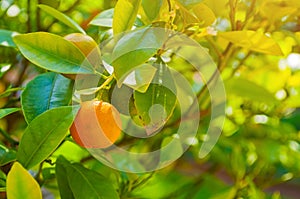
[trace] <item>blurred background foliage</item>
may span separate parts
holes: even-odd
[[[184,74],[199,93],[200,106],[202,115],[197,140],[181,158],[170,166],[150,174],[134,174],[119,172],[108,168],[89,156],[88,152],[68,140],[52,155],[53,160],[62,154],[70,161],[79,162],[88,168],[98,172],[112,180],[123,198],[208,198],[212,199],[235,198],[271,199],[286,198],[299,198],[300,194],[300,47],[300,2],[295,0],[143,0],[134,26],[138,27],[152,24],[173,29],[188,35],[206,48],[221,72],[226,88],[227,98],[226,119],[221,137],[212,151],[203,159],[199,159],[199,150],[203,141],[210,120],[209,97],[208,92],[201,92],[204,88],[202,80],[192,67],[175,57],[169,65]],[[75,31],[63,23],[37,7],[38,4],[45,4],[52,7],[70,17],[99,43],[112,35],[112,11],[117,1],[101,0],[0,0],[0,108],[20,107],[20,92],[30,80],[43,71],[24,59],[12,43],[8,43],[5,37],[13,32],[22,33],[41,31],[49,32],[63,36]],[[5,179],[19,139],[24,131],[26,123],[21,112],[17,112],[0,119],[1,134],[0,161],[2,168],[0,175],[0,185],[5,192]],[[59,197],[53,165],[46,163],[42,165],[41,175],[43,180],[42,186],[45,198]]]

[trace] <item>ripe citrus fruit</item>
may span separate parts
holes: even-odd
[[[81,107],[70,129],[71,134],[76,143],[83,147],[88,148],[106,148],[112,145],[119,137],[121,133],[121,121],[119,112],[109,103],[101,101],[86,101],[81,104]]]
[[[99,61],[101,60],[101,54],[98,45],[92,37],[79,33],[72,33],[67,35],[63,38],[71,42],[79,48],[81,52],[85,55],[91,64],[95,67],[98,65],[99,65]],[[69,78],[71,79],[75,79],[77,75],[73,74],[63,74],[64,76]]]

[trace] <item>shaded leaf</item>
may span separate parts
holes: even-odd
[[[248,30],[246,31],[236,31],[224,32],[217,34],[221,37],[229,41],[238,46],[254,51],[266,54],[281,56],[283,55],[283,54],[280,47],[276,42],[275,40],[261,33],[254,31]]]
[[[67,106],[71,100],[72,92],[72,82],[70,79],[66,78],[59,74],[53,73],[46,73],[38,76],[34,79],[28,83],[21,96],[21,101],[22,107],[26,121],[29,123],[36,117],[42,113],[50,109],[57,107],[63,106]]]
[[[35,118],[29,125],[26,129],[22,137],[17,154],[17,160],[26,168],[30,168],[46,159],[59,145],[62,142],[66,135],[68,130],[70,127],[79,108],[78,106],[74,107],[65,107],[55,108],[47,111]]]
[[[66,159],[61,156],[60,155],[57,159],[55,168],[57,181],[58,182],[58,186],[61,198],[64,199],[75,199],[75,198],[71,189],[69,185],[67,173],[67,171],[65,167],[70,164]]]
[[[94,171],[88,169],[77,163],[71,164],[61,156],[57,159],[57,163],[63,166],[67,173],[68,180],[69,186],[73,193],[74,198],[78,199],[85,198],[104,198],[115,199],[119,198],[118,194],[109,180],[100,174]]]
[[[141,2],[141,0],[119,0],[116,5],[115,8],[113,19],[113,31],[115,35],[131,29],[135,21]]]
[[[43,32],[35,32],[26,34],[18,35],[13,38],[14,41],[21,52],[29,61],[38,66],[47,70],[53,71],[58,73],[73,74],[93,74],[93,68],[90,63],[86,60],[84,55],[75,45],[61,37],[57,35],[49,33]]]
[[[74,21],[71,18],[57,10],[49,6],[40,4],[40,5],[37,6],[45,12],[49,14],[53,17],[57,19],[61,22],[73,29],[84,34],[86,34],[84,30]]]
[[[38,199],[42,199],[42,194],[39,185],[29,173],[26,169],[24,169],[20,163],[16,162],[15,162],[7,176],[7,198],[12,199],[33,199],[31,198]]]
[[[18,108],[6,108],[4,109],[0,109],[0,119],[1,119],[6,116],[13,113],[18,111],[22,109]]]
[[[4,146],[0,145],[0,166],[6,165],[7,164],[15,160],[16,160],[16,151],[8,149]]]

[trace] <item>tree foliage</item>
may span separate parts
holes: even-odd
[[[108,198],[204,198],[219,199],[250,198],[257,199],[298,198],[284,187],[299,187],[300,161],[300,23],[300,2],[296,0],[115,0],[86,1],[72,0],[61,1],[57,0],[1,0],[0,5],[0,153],[0,198],[41,198],[49,195],[55,198]],[[76,144],[70,135],[69,129],[79,108],[79,101],[86,101],[95,98],[112,103],[122,115],[124,133],[116,144],[133,153],[147,153],[172,144],[159,154],[160,161],[167,164],[169,159],[177,159],[172,164],[160,170],[141,173],[131,173],[110,168],[87,150]],[[219,72],[226,91],[226,104],[222,133],[211,151],[204,158],[200,153],[201,147],[209,138],[207,132],[211,124],[213,101],[219,101],[209,92],[216,82]],[[100,45],[101,57],[95,61],[86,56],[78,46],[63,37],[75,32],[90,36]],[[187,131],[196,127],[196,136],[185,140],[184,145],[176,132],[180,127],[180,123],[186,120],[196,121],[198,117],[199,123],[187,123]],[[194,55],[203,55],[202,62],[209,61],[200,71],[217,70],[200,75],[198,69],[178,55],[190,56],[193,61]],[[181,39],[176,40],[178,35],[192,40],[203,48],[203,52],[196,52],[191,48],[185,49]],[[163,48],[173,32],[176,43],[184,47],[177,49],[179,54],[173,53]],[[130,169],[147,170],[144,165],[119,161],[119,166],[124,164]],[[194,111],[190,106],[199,111],[200,115],[189,114],[182,118],[184,111]],[[151,159],[146,159],[147,165],[157,164]],[[70,79],[71,75],[77,75],[76,80]],[[138,137],[149,136],[146,141]],[[189,101],[194,94],[197,100]],[[125,129],[134,134],[126,135]],[[186,145],[191,145],[184,154]]]

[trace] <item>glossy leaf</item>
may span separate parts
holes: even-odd
[[[157,66],[158,69],[154,78],[154,79],[145,93],[141,93],[137,91],[134,92],[134,102],[137,112],[137,116],[135,117],[141,125],[145,127],[148,135],[153,133],[163,126],[170,117],[175,107],[177,99],[176,96],[176,87],[174,82],[173,77],[168,68],[165,64],[162,63]]]
[[[12,31],[1,29],[0,30],[0,46],[11,47],[16,47],[16,46],[12,38],[14,37],[12,36],[19,34],[17,33]]]
[[[63,166],[67,173],[68,180],[69,186],[72,191],[74,198],[78,199],[85,198],[106,198],[115,199],[119,198],[118,194],[114,188],[111,182],[103,176],[96,172],[88,169],[77,163],[72,164],[68,162],[61,155],[57,160],[57,164],[61,164]]]
[[[115,8],[113,19],[113,31],[115,35],[131,29],[135,21],[141,2],[141,0],[119,0],[116,5]]]
[[[20,163],[16,162],[15,162],[12,167],[7,177],[7,198],[10,199],[38,199],[42,199],[42,195],[41,190],[38,184],[25,168],[24,169]]]
[[[57,10],[49,6],[40,4],[40,5],[37,6],[45,12],[49,14],[60,21],[61,22],[73,29],[84,34],[86,34],[84,30],[74,21],[71,18]]]
[[[7,164],[15,160],[16,160],[16,152],[13,150],[8,149],[5,147],[1,145],[0,146],[0,166],[6,165]]]
[[[4,109],[0,109],[0,119],[1,119],[6,116],[13,113],[18,111],[22,109],[18,108],[6,108]]]
[[[29,61],[38,66],[47,70],[53,71],[58,73],[75,74],[93,74],[93,68],[90,63],[86,60],[84,55],[75,45],[61,37],[57,35],[49,33],[43,32],[34,32],[36,33],[31,33],[19,35],[15,36],[13,39],[20,51]]]
[[[162,5],[163,1],[164,0],[142,0],[142,6],[146,14],[150,21],[151,21],[157,18],[158,15]]]
[[[123,36],[118,42],[114,48],[111,59],[111,65],[114,66],[114,73],[118,81],[119,86],[129,74],[137,67],[149,60],[162,46],[167,37],[167,33],[162,29],[144,28],[137,30],[133,31]]]
[[[90,25],[94,25],[96,26],[112,28],[113,21],[114,9],[108,9],[110,10],[106,10],[97,15],[90,23]]]
[[[29,123],[36,117],[42,113],[50,109],[57,107],[64,106],[68,105],[71,99],[72,95],[72,82],[70,79],[66,78],[59,74],[54,73],[50,72],[52,73],[47,73],[39,75],[34,79],[28,83],[21,96],[21,101],[22,107],[26,121]]]
[[[56,149],[66,136],[67,132],[71,125],[78,110],[78,106],[74,107],[65,107],[55,108],[47,111],[35,118],[29,125],[26,129],[22,137],[17,154],[17,160],[26,168],[30,168],[38,164],[44,160]]]
[[[276,42],[276,41],[269,37],[265,35],[255,31],[249,30],[245,31],[234,31],[219,33],[218,35],[223,38],[229,41],[238,46],[254,51],[266,54],[281,56],[283,55],[283,54],[280,47]]]
[[[231,94],[245,98],[255,101],[265,103],[270,105],[275,104],[278,102],[276,98],[269,91],[262,87],[248,80],[240,78],[233,78],[225,82],[226,89],[228,94]]]

